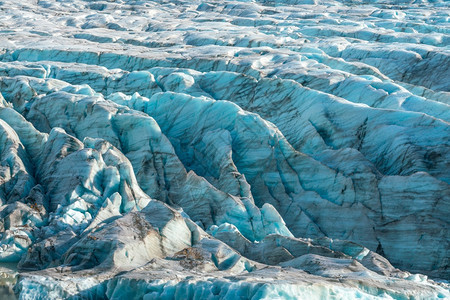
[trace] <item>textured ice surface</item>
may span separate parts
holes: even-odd
[[[0,262],[18,264],[20,275],[15,291],[21,299],[98,298],[116,299],[195,298],[258,299],[449,298],[449,264],[450,176],[450,7],[446,0],[348,1],[344,0],[164,1],[2,1],[0,10]]]

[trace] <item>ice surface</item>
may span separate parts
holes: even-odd
[[[450,160],[450,26],[450,8],[446,0],[350,1],[345,0],[161,1],[3,1],[0,7],[0,262],[17,263],[20,276],[15,290],[20,299],[98,298],[119,299],[195,298],[312,299],[405,299],[450,298],[449,280]]]

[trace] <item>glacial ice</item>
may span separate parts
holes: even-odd
[[[380,299],[420,299],[449,298],[450,123],[450,8],[446,0],[349,1],[345,0],[135,1],[1,1],[0,8],[0,263],[17,263],[19,275],[15,290],[19,299],[238,299]]]

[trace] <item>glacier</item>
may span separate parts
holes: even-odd
[[[1,0],[0,9],[0,298],[22,299],[450,299],[450,171],[450,4],[445,0],[222,0],[149,0],[67,1]]]

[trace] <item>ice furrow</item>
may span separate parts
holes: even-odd
[[[450,297],[449,276],[450,134],[449,7],[445,0],[348,1],[344,0],[269,0],[59,1],[3,0],[0,4],[0,263],[15,264],[19,277],[14,291],[20,299],[162,299],[251,299],[295,298],[432,299]]]

